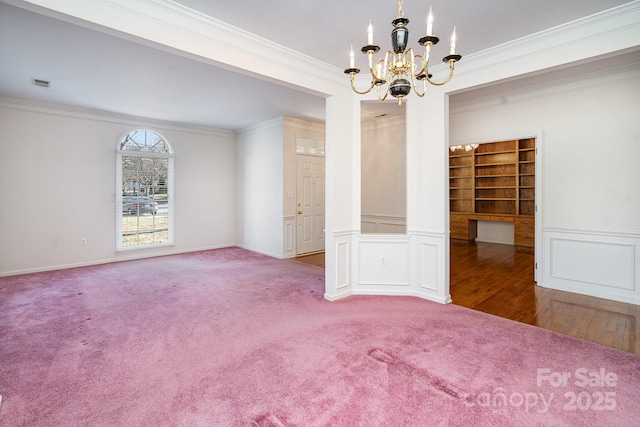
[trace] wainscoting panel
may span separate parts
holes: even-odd
[[[368,236],[364,235],[360,237],[358,267],[358,288],[399,287],[410,287],[410,252],[409,237],[405,235],[398,236],[392,235],[384,235]]]
[[[337,231],[328,236],[325,247],[325,258],[327,262],[325,270],[325,291],[324,298],[330,301],[334,301],[348,297],[353,294],[354,274],[356,267],[353,261],[357,247],[353,240],[357,238],[357,232],[352,230]]]
[[[284,230],[283,253],[283,258],[292,258],[296,256],[296,246],[295,248],[296,237],[295,216],[288,216],[284,217],[283,230]]]
[[[442,267],[445,259],[446,241],[448,234],[441,233],[421,232],[411,232],[415,239],[416,263],[417,296],[441,303],[451,303],[451,298],[448,286],[447,276],[448,272]]]
[[[361,230],[362,234],[370,234],[377,233],[377,228],[378,230],[377,223],[374,221],[366,220],[362,219],[361,224]]]
[[[614,287],[623,289],[634,290],[634,246],[627,244],[600,243],[566,239],[552,238],[550,244],[551,261],[549,274],[552,278],[577,281],[603,286]]]
[[[361,218],[361,226],[362,234],[406,234],[406,217],[400,217],[384,215],[371,215],[363,214]]]
[[[433,291],[438,291],[439,255],[438,257],[439,249],[439,245],[422,241],[419,246],[419,256],[422,262],[420,264],[421,269],[420,274],[420,287],[426,289]]]
[[[350,286],[351,268],[350,242],[338,242],[336,245],[336,290]]]
[[[640,236],[632,234],[593,232],[552,229],[543,229],[544,252],[545,256],[544,275],[542,286],[627,302],[640,304],[640,278],[638,274],[640,263]]]

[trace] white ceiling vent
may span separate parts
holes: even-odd
[[[32,83],[33,85],[42,87],[49,88],[50,86],[50,82],[46,80],[40,79],[32,78]]]

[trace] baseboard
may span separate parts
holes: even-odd
[[[130,252],[119,252],[117,256],[113,258],[76,263],[65,264],[27,269],[9,271],[0,273],[0,277],[4,277],[43,272],[76,268],[87,267],[125,261],[130,261],[134,260],[167,256],[204,251],[238,246],[235,244],[224,244],[179,251],[157,252],[151,253],[142,251]]]
[[[263,255],[266,255],[275,258],[280,259],[284,259],[285,257],[281,254],[265,251],[248,246],[244,245],[236,245],[237,247],[253,252],[259,253]]]
[[[329,300],[327,301],[333,302],[350,296],[354,294],[349,290],[347,291],[339,292],[334,294],[330,294],[325,292],[324,297],[324,299]]]

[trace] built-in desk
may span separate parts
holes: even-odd
[[[451,232],[450,237],[453,239],[463,240],[471,242],[475,241],[477,234],[477,221],[497,221],[514,223],[514,244],[519,247],[533,248],[535,237],[535,224],[533,216],[492,214],[484,214],[450,213],[450,228]]]

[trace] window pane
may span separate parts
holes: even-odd
[[[168,154],[169,152],[167,145],[161,136],[153,132],[145,130],[137,130],[128,134],[121,143],[120,149],[124,151],[150,152],[155,153],[164,153]]]
[[[117,229],[116,244],[117,249],[123,249],[173,243],[173,215],[172,211],[173,171],[173,162],[171,146],[158,134],[150,130],[139,129],[129,133],[118,143],[116,172],[117,176],[117,199],[120,204],[117,210],[116,231]]]
[[[145,157],[133,155],[122,155],[122,188],[123,192],[122,225],[122,248],[136,246],[169,243],[168,202],[167,184],[168,180],[168,158]]]

